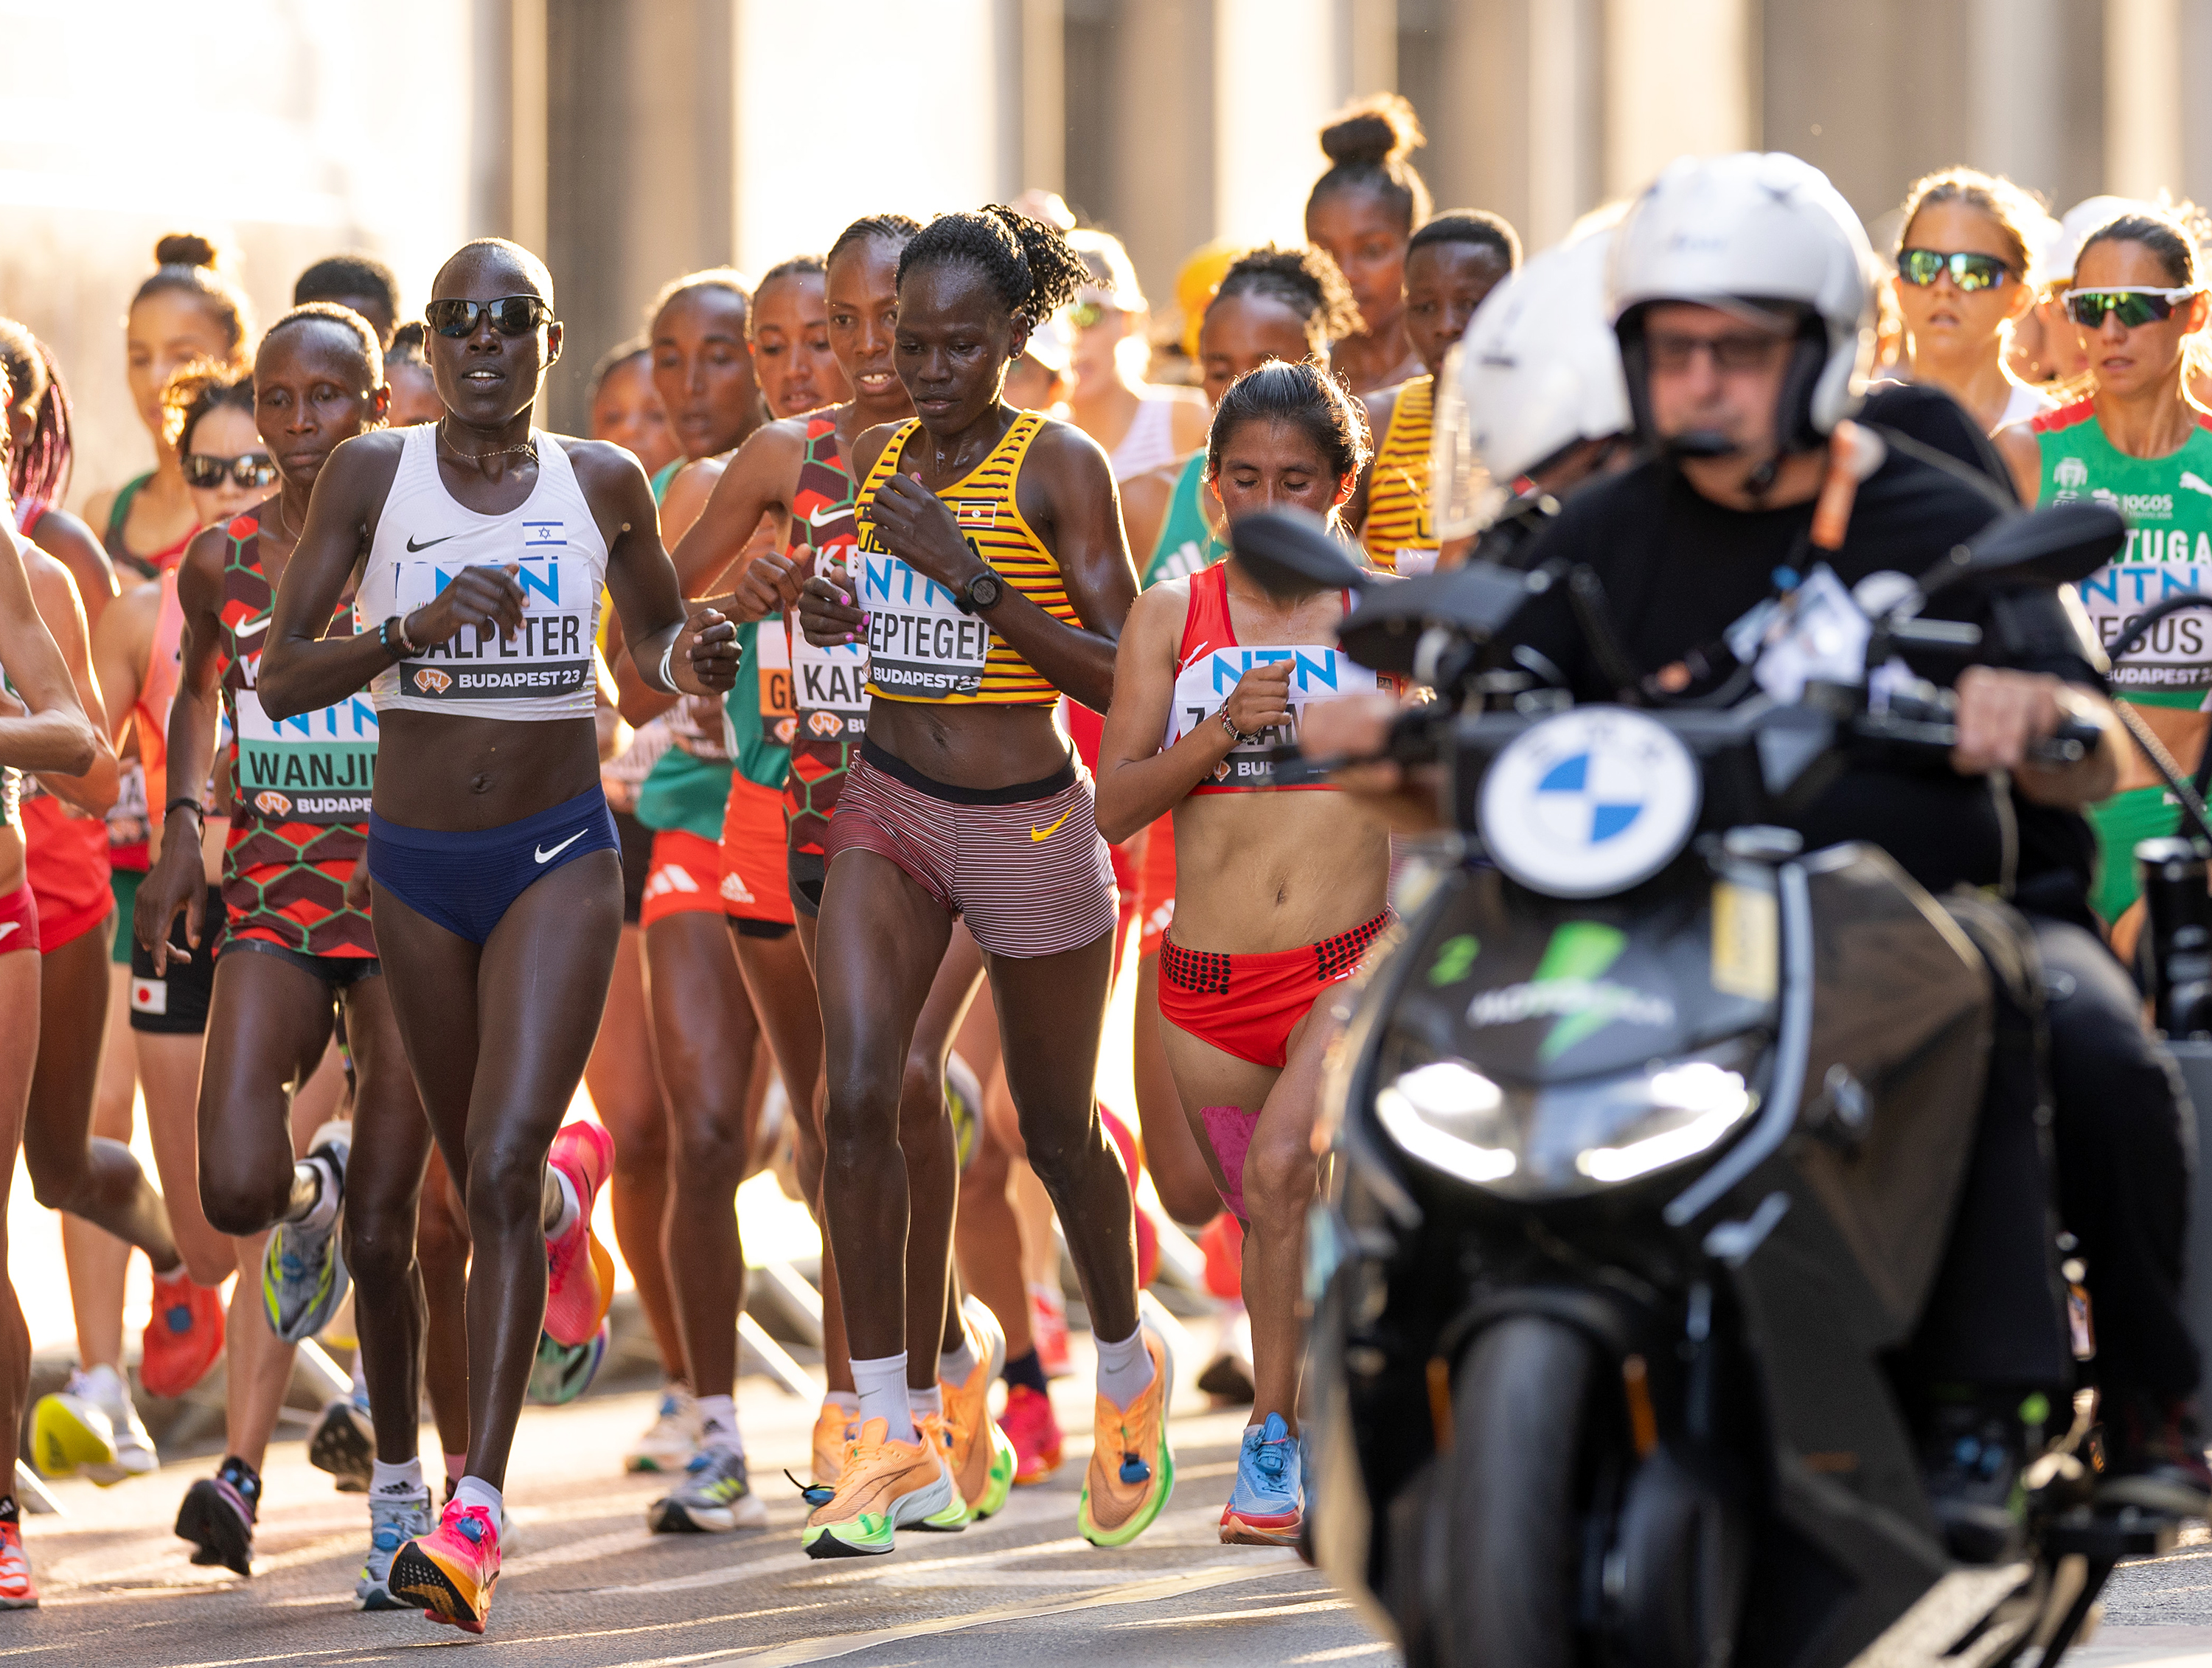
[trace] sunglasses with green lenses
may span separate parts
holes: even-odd
[[[2107,316],[2116,316],[2124,327],[2130,329],[2169,318],[2178,305],[2200,292],[2188,288],[2121,288],[2096,290],[2073,289],[2064,292],[2063,298],[2068,316],[2081,327],[2094,330],[2101,326]]]
[[[1897,265],[1899,276],[1914,286],[1932,286],[1940,274],[1948,270],[1954,286],[1962,291],[1972,292],[1996,288],[2014,276],[2012,267],[2000,257],[1970,252],[1942,252],[1924,248],[1907,248],[1899,252]]]
[[[461,339],[474,334],[481,320],[488,314],[495,330],[502,336],[517,338],[526,336],[552,319],[552,310],[541,297],[517,295],[485,302],[445,298],[429,302],[423,311],[426,324],[441,336]]]

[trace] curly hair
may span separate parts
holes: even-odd
[[[1355,299],[1336,262],[1324,251],[1310,244],[1288,247],[1270,244],[1249,251],[1229,267],[1207,308],[1208,313],[1223,301],[1243,295],[1261,296],[1284,303],[1304,318],[1310,348],[1316,356],[1324,356],[1330,344],[1358,332],[1363,325]]]
[[[1316,447],[1337,479],[1358,473],[1371,454],[1371,437],[1363,403],[1349,395],[1334,376],[1316,363],[1269,362],[1238,378],[1224,393],[1213,417],[1206,443],[1206,479],[1218,479],[1223,451],[1230,434],[1247,421],[1291,423],[1300,429]]]
[[[981,271],[1011,314],[1022,314],[1035,326],[1073,301],[1079,288],[1091,282],[1090,269],[1058,229],[1001,204],[989,204],[980,211],[948,213],[936,216],[904,246],[898,265],[897,282],[902,289],[909,274],[927,265],[963,264]]]
[[[73,460],[72,411],[68,394],[52,351],[21,323],[0,318],[0,374],[10,391],[6,402],[9,410],[29,410],[33,414],[33,431],[23,447],[10,450],[7,490],[16,503],[58,503],[65,492]]]
[[[1413,107],[1399,94],[1375,94],[1349,105],[1320,131],[1320,145],[1331,163],[1311,188],[1306,205],[1308,215],[1323,197],[1362,188],[1377,193],[1403,216],[1409,234],[1427,221],[1432,206],[1427,185],[1407,158],[1426,141]]]
[[[164,385],[160,396],[163,440],[180,455],[189,451],[191,435],[199,423],[215,411],[227,407],[240,410],[252,417],[255,407],[252,368],[203,357],[182,365]]]

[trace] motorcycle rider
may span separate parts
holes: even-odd
[[[1868,246],[1856,217],[1822,174],[1794,157],[1746,154],[1674,165],[1643,195],[1615,236],[1609,295],[1637,426],[1654,453],[1629,472],[1586,485],[1524,554],[1530,564],[1565,557],[1600,580],[1626,666],[1603,666],[1559,588],[1513,630],[1519,645],[1549,658],[1577,699],[1650,701],[1706,695],[1742,679],[1723,638],[1728,626],[1825,559],[1847,587],[1879,570],[1920,575],[2007,508],[2008,494],[1901,436],[1857,490],[1841,543],[1819,553],[1808,548],[1815,504],[1840,457],[1863,436],[1837,431],[1859,405],[1870,318]],[[2185,1105],[2171,1062],[2143,1031],[2127,976],[2094,934],[2086,902],[2093,853],[2081,808],[2111,791],[2118,760],[2100,673],[2053,595],[2009,603],[2008,632],[1980,615],[1987,660],[1956,673],[1959,744],[1946,773],[1881,759],[1857,762],[1796,820],[1808,849],[1852,838],[1879,843],[1928,888],[2001,887],[2027,916],[2045,976],[2061,1208],[2091,1272],[2107,1441],[2105,1501],[2202,1516],[2212,1493],[2194,1405],[2199,1363],[2178,1307],[2188,1180]],[[1909,1379],[1999,1385],[2047,1382],[2054,1357],[2047,1301],[2003,1278],[2008,1251],[2041,1251],[2033,1062],[1999,1050],[1943,1273],[1910,1354]],[[2102,729],[2100,745],[2068,766],[2031,763],[2025,750],[2069,718]],[[1358,746],[1349,725],[1309,724],[1308,748]]]

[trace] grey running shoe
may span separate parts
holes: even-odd
[[[392,1564],[399,1549],[410,1540],[431,1533],[437,1525],[428,1490],[419,1495],[370,1498],[371,1547],[356,1581],[356,1592],[359,1608],[365,1610],[420,1609],[419,1605],[395,1597],[387,1586]]]
[[[265,1312],[272,1331],[286,1344],[296,1344],[313,1336],[327,1324],[345,1296],[349,1281],[339,1247],[338,1216],[334,1213],[326,1226],[314,1230],[295,1223],[281,1223],[268,1239],[262,1275]],[[316,1133],[309,1156],[327,1165],[328,1184],[335,1183],[342,1202],[344,1175],[350,1144],[350,1123],[334,1119]]]
[[[768,1526],[768,1514],[763,1502],[750,1488],[745,1462],[742,1455],[722,1449],[702,1449],[690,1463],[678,1486],[668,1495],[652,1503],[647,1511],[648,1526],[654,1532],[720,1532]]]

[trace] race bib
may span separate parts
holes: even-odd
[[[1288,691],[1289,725],[1264,729],[1253,742],[1236,746],[1196,792],[1274,787],[1275,766],[1267,755],[1279,747],[1296,745],[1303,710],[1311,703],[1378,689],[1377,675],[1334,648],[1310,645],[1241,645],[1216,650],[1194,659],[1177,674],[1165,745],[1170,746],[1212,720],[1247,670],[1255,666],[1290,661],[1293,667]]]
[[[2100,645],[2113,644],[2153,605],[2173,594],[2201,590],[2212,577],[2212,549],[2200,533],[2193,548],[2186,531],[2130,528],[2123,556],[2078,585],[2078,591]],[[2113,667],[2110,679],[2115,693],[2195,693],[2212,688],[2212,615],[2192,608],[2170,615],[2153,627],[2142,643]]]
[[[798,730],[793,702],[793,666],[788,637],[781,616],[773,616],[761,622],[754,646],[755,663],[758,679],[759,715],[764,744],[775,746],[789,747]]]
[[[927,698],[980,692],[992,637],[987,624],[959,608],[953,593],[921,575],[896,556],[863,550],[857,556],[860,608],[871,615],[868,629],[869,679],[877,688],[890,695]]]
[[[270,720],[252,688],[234,690],[237,727],[234,794],[237,804],[270,822],[350,824],[364,822],[370,813],[379,733],[374,702],[363,692],[318,711],[279,721]]]
[[[495,628],[464,627],[452,638],[399,662],[400,693],[430,701],[504,699],[570,695],[591,690],[596,587],[586,563],[562,559],[568,548],[558,522],[526,523],[526,542],[516,561],[524,603],[522,630],[510,639]],[[396,608],[404,615],[427,606],[461,572],[428,559],[398,563],[396,570]]]

